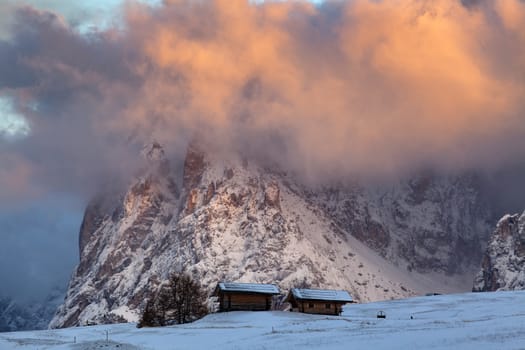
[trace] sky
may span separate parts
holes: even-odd
[[[26,181],[18,182],[30,169],[0,148],[0,236],[0,296],[10,296],[21,302],[29,302],[43,298],[55,288],[65,289],[74,267],[78,262],[78,233],[85,206],[92,191],[77,191],[84,181],[77,181],[74,185],[75,189],[60,189],[61,178],[58,173],[65,171],[60,164],[64,161],[60,156],[49,166],[57,170],[50,176],[58,179],[52,190],[37,188]],[[35,9],[56,13],[71,29],[83,34],[115,27],[122,27],[121,12],[122,0],[101,0],[79,1],[45,0],[10,1],[0,0],[0,47],[11,35],[10,27],[14,24],[15,11],[22,6],[29,6]],[[0,86],[0,147],[17,147],[33,134],[28,119],[14,105],[13,96],[4,86]],[[37,102],[26,105],[30,111],[37,112]],[[6,59],[4,50],[0,54],[0,62],[10,64]],[[143,1],[154,6],[161,2],[155,0]],[[41,157],[38,152],[26,156],[37,159]],[[53,158],[52,150],[44,151]],[[47,163],[49,157],[43,157],[42,161]],[[49,133],[44,137],[53,137]],[[6,196],[7,191],[13,192]]]
[[[0,285],[0,294],[34,295],[37,275],[66,281],[77,259],[78,230],[85,205],[101,187],[117,182],[125,184],[137,166],[137,149],[153,137],[162,143],[171,157],[181,157],[186,142],[196,134],[205,135],[208,147],[227,153],[242,150],[250,156],[268,160],[314,184],[356,178],[390,182],[428,168],[452,175],[475,169],[490,179],[487,188],[506,210],[522,210],[520,202],[525,196],[519,183],[525,174],[525,3],[520,0],[408,0],[296,1],[254,2],[242,0],[88,1],[44,0],[20,1],[0,0],[0,232],[2,236],[0,278],[10,283]]]
[[[76,1],[54,0],[2,0],[0,3],[0,10],[6,11],[12,11],[14,7],[27,6],[31,6],[43,10],[51,11],[60,15],[72,26],[82,32],[87,32],[94,29],[104,29],[109,27],[121,25],[121,6],[125,0],[90,0]],[[5,38],[8,34],[9,26],[13,18],[7,18],[7,16],[3,16],[3,20],[0,24],[0,36]],[[163,0],[138,0],[154,6],[161,4]]]

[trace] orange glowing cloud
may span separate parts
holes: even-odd
[[[388,173],[423,163],[449,167],[467,167],[486,162],[486,150],[493,152],[508,130],[524,132],[521,125],[523,82],[500,74],[501,64],[496,56],[490,53],[491,47],[513,35],[514,45],[507,55],[524,54],[525,40],[521,34],[525,25],[523,3],[517,0],[503,1],[468,7],[455,0],[417,1],[377,1],[363,0],[327,3],[317,8],[308,2],[272,2],[258,5],[243,0],[215,2],[169,1],[161,9],[153,10],[139,4],[128,4],[126,17],[130,39],[143,52],[146,64],[137,68],[144,80],[140,96],[123,114],[133,122],[125,124],[148,126],[154,114],[164,127],[154,132],[167,141],[173,134],[173,130],[207,129],[220,145],[241,138],[243,134],[278,133],[285,141],[286,163],[315,172],[319,168],[345,173],[366,172]],[[501,17],[502,25],[493,16],[494,11]]]
[[[494,168],[525,155],[525,127],[522,121],[525,111],[525,4],[518,0],[478,1],[441,0],[427,1],[408,0],[380,1],[371,0],[329,1],[317,7],[305,1],[255,3],[247,0],[170,0],[155,9],[130,0],[125,6],[126,30],[100,33],[99,45],[109,45],[110,49],[100,49],[97,54],[118,50],[114,62],[93,72],[91,61],[80,67],[69,61],[64,63],[55,54],[45,61],[45,67],[59,67],[65,81],[74,81],[74,87],[87,85],[100,93],[95,111],[104,118],[94,118],[97,130],[137,135],[147,140],[152,135],[168,146],[197,132],[204,134],[216,150],[253,152],[307,176],[323,179],[332,176],[372,175],[385,176],[409,172],[424,166],[459,171],[475,167]],[[76,43],[89,56],[92,42]],[[114,72],[120,72],[116,78],[109,78]],[[33,60],[43,61],[40,54]]]

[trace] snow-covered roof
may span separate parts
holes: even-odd
[[[347,291],[341,290],[330,290],[310,289],[306,289],[292,288],[291,291],[295,299],[310,300],[334,301],[347,302],[352,302],[353,300],[351,296]]]
[[[222,291],[231,292],[244,292],[264,294],[278,294],[280,293],[279,289],[276,285],[270,284],[242,283],[237,283],[221,282],[218,284],[218,288]]]

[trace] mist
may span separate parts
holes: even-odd
[[[3,208],[0,214],[1,239],[0,250],[0,298],[8,296],[22,303],[36,301],[45,297],[54,288],[65,289],[73,267],[78,261],[78,239],[75,239],[75,232],[78,232],[82,215],[83,203],[77,199],[63,196],[55,196],[55,198],[38,201],[26,206],[7,210]]]

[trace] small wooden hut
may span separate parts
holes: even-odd
[[[275,285],[271,284],[237,283],[220,282],[215,289],[213,295],[219,298],[219,312],[230,311],[260,311],[271,310],[272,306],[272,296],[280,294],[279,288]]]
[[[347,303],[352,303],[353,299],[347,291],[337,290],[304,289],[303,289],[292,288],[287,296],[286,301],[290,303],[293,311],[314,314],[340,315],[342,311],[342,306]]]

